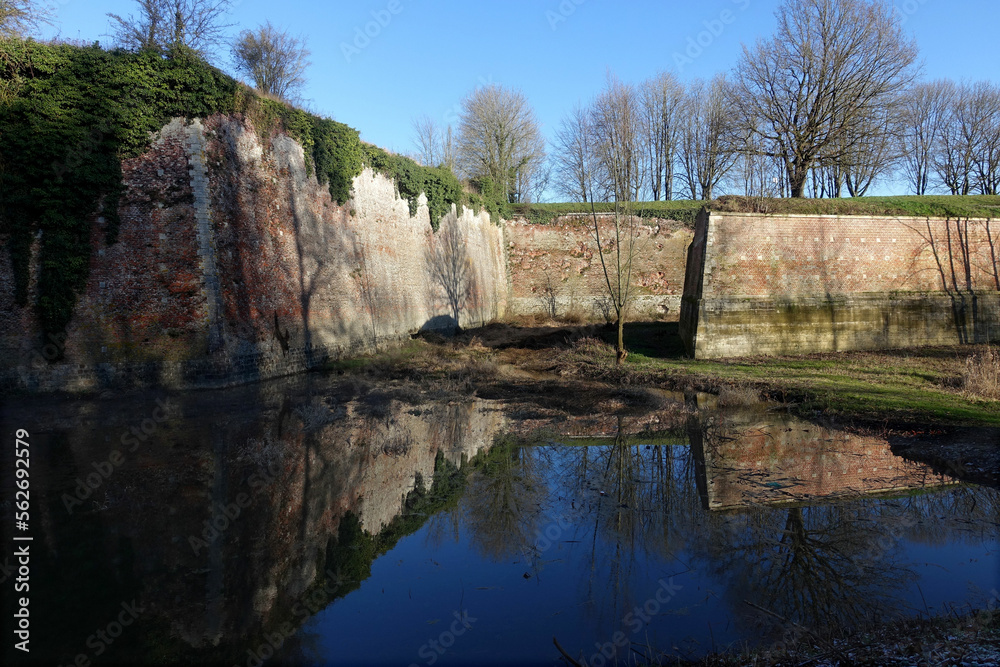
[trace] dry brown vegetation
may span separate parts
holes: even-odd
[[[966,366],[962,378],[962,385],[967,395],[974,398],[993,400],[1000,400],[1000,350],[989,346],[975,353],[966,360]]]

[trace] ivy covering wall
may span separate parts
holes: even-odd
[[[43,334],[63,332],[71,317],[79,294],[87,282],[90,257],[90,220],[95,213],[105,217],[106,242],[115,244],[118,230],[118,202],[123,190],[121,161],[147,151],[153,135],[173,117],[202,118],[221,113],[246,116],[262,137],[281,129],[303,145],[309,166],[339,204],[348,201],[353,180],[366,165],[395,179],[400,195],[408,200],[413,214],[421,191],[426,194],[434,229],[453,204],[487,208],[496,220],[497,205],[485,201],[481,195],[468,193],[449,169],[423,167],[411,160],[361,142],[356,129],[261,96],[183,47],[165,56],[151,52],[106,51],[97,45],[89,47],[0,39],[0,234],[5,235],[15,275],[15,295],[18,305],[27,305],[30,248],[35,237],[40,239],[40,271],[37,310]]]

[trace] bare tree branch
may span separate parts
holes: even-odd
[[[243,30],[232,47],[232,53],[236,70],[253,81],[256,89],[266,95],[270,95],[286,100],[298,98],[305,83],[304,73],[309,65],[308,57],[310,53],[306,47],[304,38],[296,38],[283,31],[279,30],[268,22],[254,30]]]
[[[735,72],[737,117],[742,120],[746,131],[758,135],[763,144],[771,144],[784,162],[792,197],[802,197],[809,171],[820,162],[836,159],[856,145],[857,137],[849,132],[853,122],[902,93],[913,80],[917,49],[915,43],[906,37],[892,6],[882,0],[786,0],[777,10],[778,31],[771,39],[759,41],[754,47],[744,46],[742,58]]]
[[[176,46],[185,46],[205,57],[211,49],[224,42],[225,31],[233,25],[222,23],[223,17],[232,5],[232,0],[135,0],[137,13],[126,17],[118,14],[109,13],[114,32],[113,36],[118,46],[132,50],[154,50],[164,54]]]
[[[467,178],[488,178],[504,192],[510,202],[526,201],[539,192],[538,178],[544,175],[545,147],[534,112],[521,92],[493,84],[477,89],[463,100],[459,130],[458,153],[461,168]]]
[[[36,33],[44,25],[53,25],[54,15],[50,6],[39,0],[0,0],[0,38],[9,38],[14,37],[23,38]]]

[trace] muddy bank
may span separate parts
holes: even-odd
[[[891,438],[893,452],[909,459],[926,463],[943,473],[964,481],[1000,488],[1000,429],[969,428],[946,431],[936,431],[932,430],[914,434],[910,437],[896,436]]]

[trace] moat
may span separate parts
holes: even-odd
[[[885,437],[847,433],[792,417],[771,405],[736,412],[660,391],[636,410],[610,404],[594,415],[543,419],[521,406],[481,399],[429,401],[416,390],[384,392],[349,379],[304,376],[250,387],[179,395],[152,392],[123,399],[11,398],[2,403],[3,433],[30,432],[32,664],[199,663],[235,665],[484,664],[565,664],[559,648],[584,665],[629,664],[652,653],[693,659],[711,652],[786,642],[829,627],[858,630],[899,618],[951,614],[995,604],[1000,584],[1000,491],[959,481],[927,466],[895,455]],[[3,503],[5,573],[12,560],[12,502]],[[2,484],[13,489],[13,449],[5,448]],[[5,661],[24,663],[6,644]],[[14,600],[4,600],[4,613],[14,613]]]

